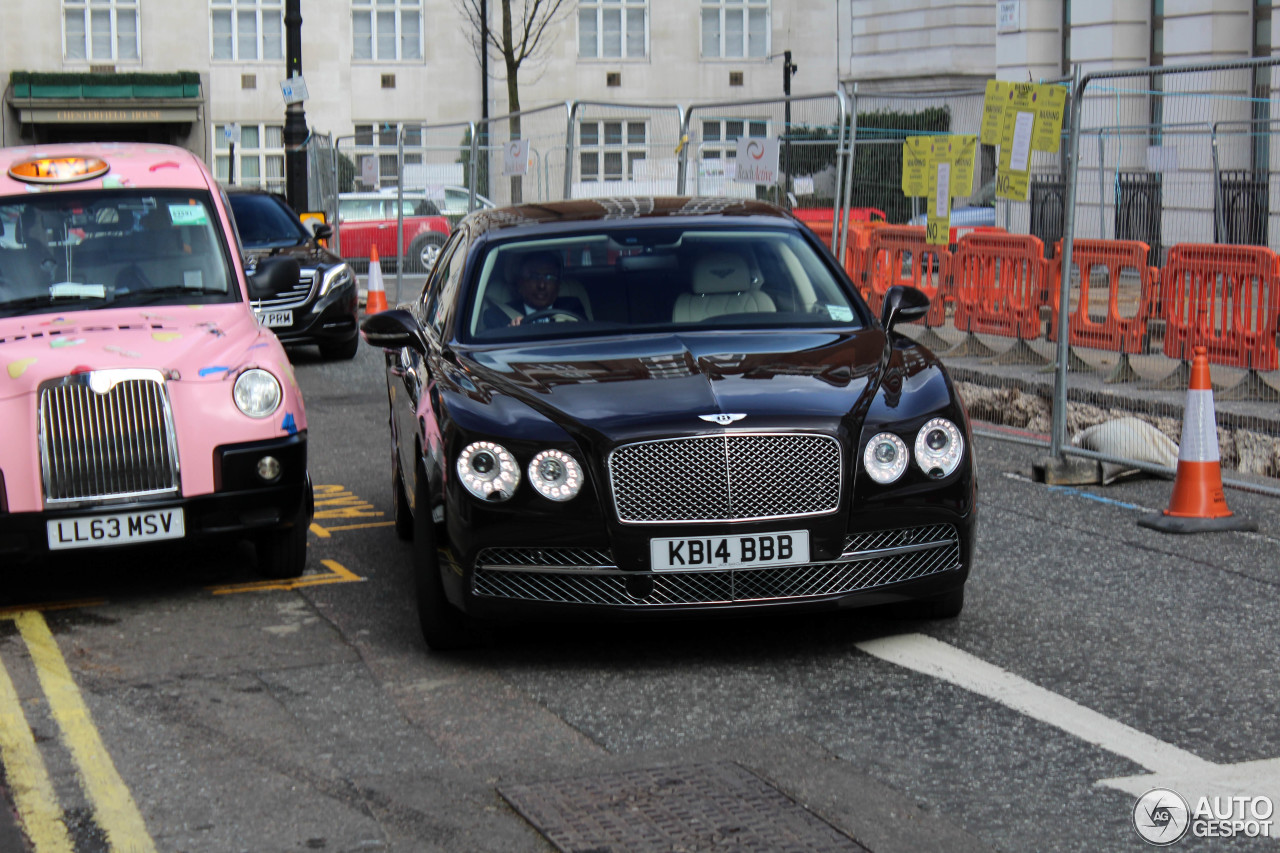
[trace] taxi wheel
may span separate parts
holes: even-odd
[[[295,578],[302,575],[306,566],[306,547],[309,522],[306,501],[303,501],[290,527],[265,534],[258,539],[256,546],[258,558],[258,572],[265,577],[275,579]]]
[[[438,652],[475,646],[480,640],[475,622],[448,602],[443,586],[434,523],[431,517],[426,475],[419,471],[415,488],[415,505],[418,509],[413,518],[413,562],[420,629],[428,647]]]
[[[414,521],[403,479],[398,466],[394,466],[393,475],[393,508],[394,528],[398,538],[405,542],[414,539]]]

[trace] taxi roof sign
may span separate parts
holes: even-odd
[[[106,174],[110,168],[109,164],[101,158],[69,155],[65,156],[34,158],[14,163],[8,170],[8,174],[13,178],[24,182],[49,184],[74,182],[92,179]]]

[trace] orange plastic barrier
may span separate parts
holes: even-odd
[[[1210,362],[1265,371],[1280,367],[1280,354],[1276,343],[1277,325],[1280,321],[1280,278],[1277,274],[1280,261],[1270,249],[1256,246],[1201,244],[1180,244],[1173,246],[1160,275],[1160,303],[1166,326],[1163,350],[1167,357],[1189,360],[1195,346],[1205,346]]]
[[[1073,243],[1072,264],[1079,270],[1080,282],[1077,302],[1069,317],[1068,338],[1070,344],[1129,354],[1141,353],[1149,319],[1155,316],[1158,292],[1159,270],[1146,264],[1149,248],[1144,242],[1113,240],[1079,239]],[[1052,313],[1048,339],[1057,341],[1062,268],[1062,242],[1055,244],[1055,258],[1050,263],[1052,275],[1049,296]],[[1091,311],[1092,276],[1095,270],[1106,273],[1108,281],[1106,316],[1099,320]],[[1137,278],[1138,293],[1135,300],[1121,288],[1122,273],[1127,270]]]
[[[931,304],[924,321],[926,326],[933,327],[942,325],[946,315],[946,302],[953,300],[949,280],[951,253],[947,247],[927,244],[925,226],[898,225],[881,227],[871,231],[866,251],[864,295],[874,311],[878,313],[889,288],[901,284],[916,287],[929,297]]]
[[[843,265],[846,271],[866,297],[865,277],[866,255],[870,235],[880,228],[885,227],[885,223],[878,221],[866,221],[850,220],[848,228],[845,254]],[[804,222],[834,253],[836,249],[834,235],[834,223],[830,220],[813,220]]]
[[[1031,235],[973,232],[961,238],[950,265],[956,303],[954,324],[959,331],[995,334],[1025,340],[1039,337],[1039,310],[1047,300],[1048,269],[1041,240]]]

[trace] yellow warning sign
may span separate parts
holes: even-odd
[[[1003,130],[1004,114],[1004,106],[1008,96],[1008,89],[1010,84],[1004,81],[990,80],[986,85],[982,120],[980,130],[980,136],[982,144],[999,146]]]
[[[906,137],[903,148],[902,192],[907,198],[925,197],[929,190],[929,177],[928,173],[929,163],[932,158],[932,138],[924,136]]]
[[[1032,151],[1055,152],[1059,150],[1066,105],[1067,89],[1062,85],[988,81],[980,136],[983,144],[996,144],[1000,146],[996,191],[997,198],[1026,202],[1028,196]]]

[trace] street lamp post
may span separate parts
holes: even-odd
[[[287,104],[284,129],[286,196],[291,207],[298,211],[306,211],[308,203],[307,170],[305,143],[308,135],[303,103],[299,100]],[[286,35],[286,78],[302,77],[301,34],[301,0],[286,0],[284,20]]]
[[[785,191],[789,200],[793,187],[791,153],[791,106],[790,102],[791,90],[791,78],[798,70],[798,66],[792,63],[792,53],[789,49],[783,52],[784,59],[783,68],[783,90],[785,99],[784,136],[784,157]]]

